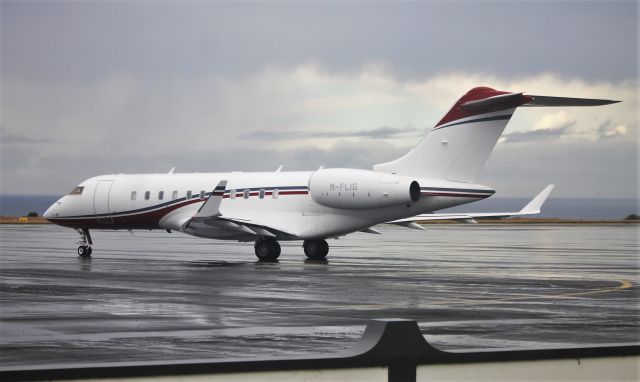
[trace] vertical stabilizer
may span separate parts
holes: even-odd
[[[606,105],[621,102],[613,100],[541,96],[499,91],[486,87],[478,87],[471,90],[458,100],[451,109],[426,136],[420,143],[404,156],[390,162],[374,165],[373,170],[378,171],[425,178],[442,179],[461,182],[473,182],[481,170],[511,117],[517,107],[562,107]]]
[[[515,110],[515,108],[531,101],[531,97],[522,94],[499,91],[486,87],[479,87],[471,90],[458,100],[451,109],[425,137],[418,145],[405,155],[393,161],[373,166],[375,171],[394,173],[403,175],[463,182],[474,182]]]

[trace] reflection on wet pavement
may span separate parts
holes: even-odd
[[[81,259],[75,253],[76,232],[59,227],[45,226],[3,226],[0,231],[0,290],[0,363],[5,365],[74,362],[157,360],[300,354],[337,351],[351,345],[361,334],[367,319],[396,317],[415,319],[430,342],[444,349],[549,347],[637,341],[640,327],[638,241],[638,226],[486,225],[429,226],[427,232],[381,226],[382,235],[354,234],[333,242],[328,260],[322,262],[305,260],[300,243],[282,243],[282,255],[277,263],[256,262],[252,243],[221,242],[158,232],[136,232],[136,237],[120,231],[95,232],[93,258]]]

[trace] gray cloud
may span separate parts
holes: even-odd
[[[505,134],[503,134],[504,141],[507,143],[528,142],[537,141],[545,141],[557,139],[567,134],[568,130],[574,125],[576,124],[576,119],[563,126],[545,129],[538,129],[522,132],[516,132]]]
[[[638,198],[638,173],[636,165],[638,158],[637,148],[635,142],[617,142],[613,140],[589,142],[585,141],[575,142],[550,141],[543,144],[498,145],[490,157],[478,180],[482,184],[490,185],[498,191],[498,196],[516,196],[523,197],[530,196],[548,184],[555,184],[556,188],[553,192],[553,197],[580,198]]]
[[[610,119],[608,119],[599,126],[597,131],[599,139],[610,139],[618,137],[623,136],[627,133],[627,128],[623,125],[614,125]]]
[[[359,138],[384,139],[408,136],[424,136],[425,130],[412,127],[398,128],[386,126],[368,130],[348,131],[342,130],[320,131],[284,130],[257,130],[240,136],[240,138],[255,140],[277,141],[280,140],[293,140],[319,138]]]

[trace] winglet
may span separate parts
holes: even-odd
[[[221,180],[218,184],[214,189],[210,195],[197,212],[193,217],[209,217],[220,216],[219,208],[224,195],[225,190],[227,182],[227,180]]]
[[[549,185],[529,202],[524,208],[520,210],[520,213],[527,214],[535,214],[540,213],[540,210],[543,204],[546,200],[553,189],[555,185]]]

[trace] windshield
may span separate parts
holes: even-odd
[[[84,187],[82,186],[78,186],[76,187],[70,191],[68,195],[78,195],[82,194]]]

